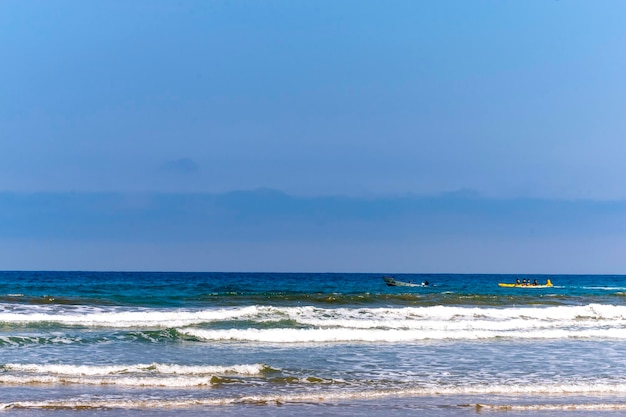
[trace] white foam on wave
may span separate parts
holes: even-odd
[[[358,321],[375,320],[387,322],[401,320],[434,320],[445,321],[466,319],[471,320],[481,319],[492,320],[508,320],[520,318],[525,319],[558,320],[604,319],[609,320],[621,319],[626,321],[626,306],[621,306],[597,304],[591,304],[583,306],[544,306],[522,307],[473,307],[439,306],[392,308],[372,308],[350,309],[345,308],[331,309],[325,309],[310,307],[272,308],[294,320],[331,319],[340,319]]]
[[[502,395],[506,396],[515,395],[517,399],[528,397],[535,401],[542,399],[566,396],[570,398],[582,395],[603,395],[607,394],[622,395],[626,393],[626,384],[606,384],[591,383],[587,384],[558,385],[552,384],[519,387],[507,384],[454,387],[418,387],[396,390],[373,390],[317,391],[311,392],[257,395],[215,398],[134,399],[122,399],[118,398],[106,399],[100,398],[88,399],[84,398],[34,401],[20,401],[0,403],[0,410],[17,409],[145,409],[189,408],[200,406],[220,406],[238,404],[260,405],[294,403],[320,403],[353,400],[377,400],[389,398],[436,396],[436,397],[449,396],[452,400],[456,395],[468,396]],[[569,401],[568,403],[497,404],[484,404],[456,405],[461,408],[474,407],[478,410],[548,411],[553,410],[626,410],[626,404],[618,402],[578,403]]]
[[[585,403],[579,404],[575,403],[539,404],[478,404],[472,405],[478,412],[487,411],[533,411],[542,412],[549,411],[565,411],[569,412],[576,411],[619,411],[626,410],[626,404],[624,403],[614,402],[616,403]]]
[[[328,329],[315,328],[311,329],[295,329],[287,328],[265,329],[239,329],[213,330],[186,328],[178,330],[182,333],[206,341],[230,341],[280,343],[318,343],[341,342],[406,342],[426,340],[470,340],[504,338],[529,339],[591,338],[626,340],[626,329],[603,329],[581,330],[550,329],[530,330],[484,330],[478,329],[462,330],[434,329],[417,331],[413,330],[359,329],[334,328]]]
[[[428,339],[470,339],[504,337],[528,338],[567,337],[607,337],[613,339],[624,339],[626,326],[626,306],[591,304],[583,306],[468,307],[456,306],[434,306],[391,308],[339,308],[331,309],[308,306],[296,307],[251,306],[236,308],[189,310],[176,309],[164,310],[101,308],[82,311],[53,309],[49,310],[38,309],[30,312],[0,312],[0,323],[16,324],[57,323],[64,325],[73,325],[112,328],[177,328],[181,333],[209,340],[246,340],[280,342],[285,341],[305,342],[326,341],[398,341]],[[252,328],[261,327],[254,324],[280,323],[287,321],[296,323],[280,329],[241,329],[241,321],[249,321]],[[218,322],[226,323],[233,321],[232,329],[220,330],[195,329],[193,326]],[[12,343],[8,338],[4,343]]]
[[[8,363],[0,367],[0,384],[11,385],[56,384],[103,385],[111,385],[129,387],[159,387],[176,388],[208,386],[218,383],[224,382],[224,377],[245,377],[261,375],[268,367],[263,364],[244,364],[228,366],[200,366],[156,363],[150,364],[115,365],[79,365],[57,364],[30,364]]]
[[[616,286],[612,287],[598,286],[583,286],[582,289],[589,290],[597,290],[616,291],[626,291],[626,287],[621,286],[617,287]]]
[[[0,312],[0,323],[19,324],[54,323],[65,325],[123,328],[132,328],[143,327],[156,328],[173,327],[227,320],[242,319],[249,317],[253,317],[259,312],[255,306],[229,309],[173,310],[123,309],[119,308],[113,309],[92,309],[84,311],[72,309],[64,311],[57,308],[46,311],[22,312],[18,313],[12,312]]]
[[[76,376],[105,376],[119,374],[161,374],[165,375],[169,374],[178,375],[213,375],[217,374],[224,375],[259,375],[268,367],[264,364],[244,364],[228,366],[185,365],[153,363],[149,364],[109,365],[80,365],[58,364],[30,364],[8,363],[0,367],[7,371],[13,371],[25,373],[39,373],[51,375]]]
[[[213,383],[213,376],[199,377],[191,377],[187,376],[183,378],[169,377],[79,377],[52,375],[4,375],[0,374],[0,384],[11,385],[53,384],[103,385],[112,385],[128,387],[156,387],[179,388],[206,386],[211,386]]]

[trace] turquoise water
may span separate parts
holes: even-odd
[[[0,409],[11,415],[77,414],[154,415],[175,412],[190,415],[367,415],[470,415],[489,411],[489,415],[566,414],[575,411],[577,415],[620,415],[626,408],[626,335],[626,276],[549,276],[421,274],[394,275],[397,280],[430,283],[429,287],[387,287],[379,274],[165,273],[69,272],[0,272]],[[552,279],[554,288],[500,288],[497,282],[512,282],[517,278]]]

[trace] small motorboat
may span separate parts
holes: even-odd
[[[430,284],[426,281],[427,282],[418,283],[414,283],[410,281],[408,282],[396,280],[396,279],[390,276],[384,276],[383,279],[387,286],[393,286],[415,287],[425,287],[429,285]]]

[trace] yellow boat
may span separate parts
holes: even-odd
[[[529,289],[536,288],[549,288],[554,286],[549,278],[546,283],[547,284],[541,284],[535,285],[531,284],[505,283],[499,283],[497,284],[501,287],[516,288],[525,288]]]

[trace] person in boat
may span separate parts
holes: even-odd
[[[521,285],[520,279],[518,278],[517,277],[515,284],[516,285]]]
[[[429,282],[428,281],[424,281],[423,284],[424,286],[428,286],[429,284]]]
[[[537,286],[538,284],[537,279],[534,279],[532,286],[533,284],[533,286]]]

